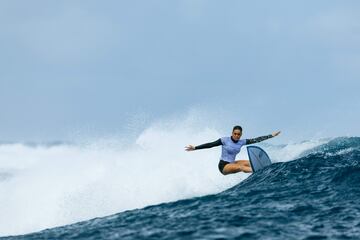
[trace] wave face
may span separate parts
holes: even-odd
[[[304,151],[299,157],[292,161],[278,161],[269,167],[253,174],[233,187],[218,193],[150,206],[140,209],[131,210],[105,217],[47,230],[32,234],[3,238],[7,239],[185,239],[189,238],[200,239],[313,239],[359,239],[360,232],[360,137],[338,138]],[[287,149],[292,146],[278,146],[273,149]],[[205,184],[213,184],[212,181]]]
[[[218,173],[217,165],[220,153],[219,147],[190,153],[183,150],[186,144],[199,144],[215,140],[228,134],[217,132],[215,127],[205,127],[203,119],[192,114],[184,119],[168,119],[157,122],[135,135],[133,131],[129,134],[93,139],[80,136],[71,142],[25,143],[0,142],[0,236],[21,235],[75,223],[153,205],[219,193],[236,185],[250,175],[243,173],[225,177]],[[275,161],[289,160],[303,151],[319,145],[322,141],[309,141],[304,143],[279,146],[265,146]],[[246,151],[244,148],[239,155],[239,159],[247,159]]]

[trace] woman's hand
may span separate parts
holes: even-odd
[[[273,133],[272,134],[273,137],[278,136],[281,132],[282,131],[278,131]]]
[[[191,151],[195,150],[195,147],[193,145],[189,145],[185,147],[186,152],[187,151]]]

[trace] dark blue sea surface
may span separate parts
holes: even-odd
[[[276,163],[262,170],[251,175],[244,181],[232,188],[218,194],[173,202],[120,213],[107,217],[95,219],[70,225],[46,230],[36,233],[20,236],[5,237],[1,239],[124,239],[309,239],[360,239],[360,137],[338,138],[304,153],[299,158],[289,162]]]

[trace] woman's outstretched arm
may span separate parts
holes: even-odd
[[[196,146],[190,145],[186,146],[185,149],[187,151],[199,150],[200,149],[211,148],[213,147],[222,145],[221,139],[218,139],[218,140],[200,145]]]
[[[259,137],[251,139],[246,139],[246,145],[260,142],[276,136],[280,134],[280,131],[276,132],[275,132],[269,135]]]

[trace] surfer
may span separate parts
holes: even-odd
[[[201,149],[210,148],[217,146],[222,146],[222,151],[220,160],[218,166],[220,172],[224,175],[240,172],[242,171],[247,173],[252,171],[250,164],[248,160],[235,160],[236,155],[239,153],[242,146],[246,145],[260,142],[276,136],[280,134],[280,131],[272,133],[272,134],[251,139],[244,139],[240,140],[242,133],[242,126],[234,126],[231,137],[222,137],[215,141],[196,146],[190,145],[186,146],[185,149],[187,151],[192,151]]]

